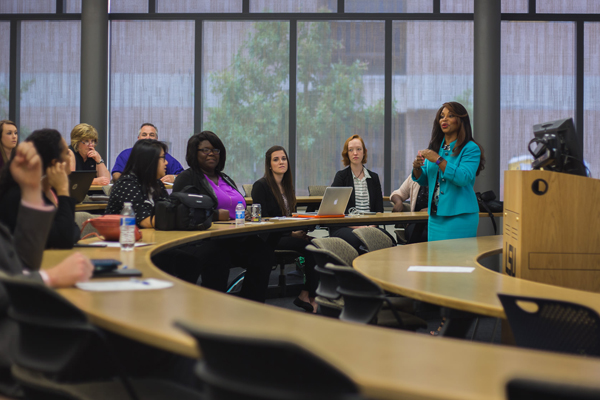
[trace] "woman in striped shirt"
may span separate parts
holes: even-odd
[[[333,182],[331,186],[338,187],[352,187],[354,188],[345,211],[347,214],[350,208],[354,208],[359,212],[383,212],[383,199],[381,185],[378,175],[374,172],[367,169],[364,165],[367,160],[367,151],[362,138],[358,135],[354,135],[346,140],[342,153],[343,163],[347,168],[337,172]],[[351,232],[357,227],[344,227],[330,230],[330,235],[344,239],[361,253],[360,247],[362,242]]]

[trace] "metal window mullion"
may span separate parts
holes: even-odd
[[[194,74],[194,133],[201,132],[203,127],[202,91],[202,59],[203,45],[202,40],[203,20],[198,18],[195,22],[195,54],[194,61],[195,59]]]
[[[296,170],[297,132],[297,116],[296,112],[297,82],[297,19],[290,20],[289,35],[289,130],[288,135],[289,139],[288,144],[289,152],[288,152],[290,168],[294,171]]]
[[[384,100],[384,189],[384,193],[391,193],[392,158],[392,138],[393,92],[392,88],[393,56],[393,20],[385,20],[385,43],[384,66],[384,79],[385,83]]]
[[[20,125],[20,75],[21,53],[21,20],[12,20],[10,23],[10,50],[9,85],[9,111],[8,118],[13,121],[18,128]]]

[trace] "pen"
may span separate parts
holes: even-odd
[[[150,285],[150,283],[144,280],[140,280],[133,278],[130,279],[131,282],[140,283],[146,285]]]
[[[74,243],[74,247],[107,247],[107,245],[105,244],[82,244],[76,243],[75,245]]]

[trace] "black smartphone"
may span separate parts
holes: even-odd
[[[94,274],[100,274],[108,272],[113,271],[121,264],[121,261],[114,259],[92,259],[91,261],[94,266]]]

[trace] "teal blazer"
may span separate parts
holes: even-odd
[[[422,172],[418,180],[412,173],[412,179],[421,185],[427,185],[429,189],[429,211],[431,215],[431,207],[438,171],[440,172],[440,194],[437,211],[438,216],[453,216],[462,214],[479,212],[478,202],[473,188],[477,170],[480,164],[481,152],[479,147],[475,142],[471,141],[466,144],[458,155],[454,155],[452,151],[457,141],[450,143],[451,150],[447,151],[441,149],[445,145],[443,140],[439,153],[447,162],[445,172],[442,172],[436,164],[427,160],[421,168]]]

